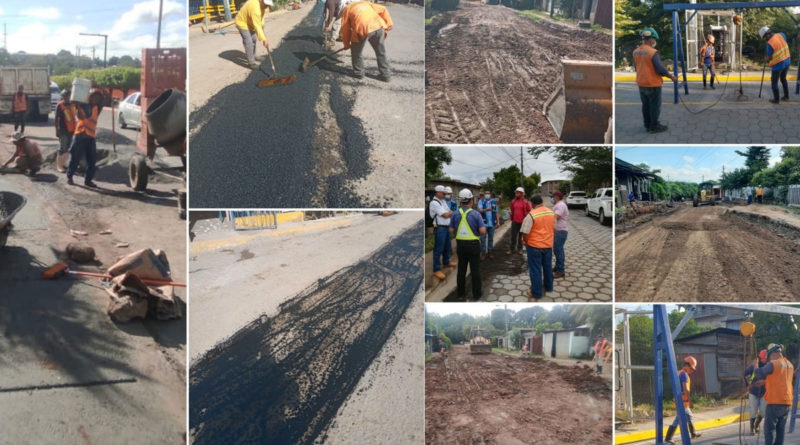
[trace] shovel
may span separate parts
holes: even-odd
[[[286,76],[282,76],[277,73],[273,60],[269,46],[267,46],[268,55],[273,73],[273,76],[267,73],[262,69],[260,70],[269,76],[268,80],[267,78],[258,82],[258,86],[261,87],[277,85],[292,83],[296,80],[296,75]]]
[[[762,97],[762,93],[765,75],[766,63],[765,61],[762,68],[762,75],[761,84],[758,97],[760,98]]]
[[[345,48],[340,48],[332,53],[324,55],[319,58],[312,61],[307,57],[304,60],[300,68],[300,71],[303,72],[319,63],[323,60],[330,56],[332,56],[340,52],[345,50]]]
[[[114,277],[108,274],[106,274],[71,270],[67,262],[60,262],[41,272],[39,276],[43,279],[56,279],[62,276],[69,275],[84,277],[93,277],[105,279],[110,279]],[[187,283],[179,282],[145,279],[139,278],[143,283],[150,286],[165,286],[186,287]]]

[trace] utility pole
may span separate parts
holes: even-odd
[[[163,4],[163,0],[160,0],[159,5],[158,25],[157,38],[157,44],[156,48],[160,50],[160,40],[161,34],[162,20]],[[231,17],[226,17],[229,22],[230,18]],[[227,6],[227,2],[226,1],[226,6]],[[227,7],[226,8],[227,11]]]
[[[520,186],[524,187],[524,177],[525,179],[524,170],[524,164],[523,151],[523,147],[520,147],[520,158],[521,182]]]
[[[102,37],[104,38],[104,68],[107,67],[107,44],[108,36],[107,34],[91,33],[79,33],[79,35],[89,36]]]
[[[508,351],[509,349],[508,344],[510,341],[510,336],[508,333],[508,320],[507,303],[504,307],[505,325],[506,335],[508,339],[506,343],[506,350]]]

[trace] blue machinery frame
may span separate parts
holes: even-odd
[[[800,26],[800,23],[786,7],[800,7],[800,0],[784,0],[782,1],[745,2],[711,3],[664,3],[664,11],[672,11],[673,59],[680,62],[683,78],[683,82],[674,81],[674,102],[676,105],[679,101],[679,87],[683,85],[686,95],[689,95],[688,86],[688,82],[686,72],[686,62],[680,35],[684,31],[687,24],[693,20],[699,10],[728,10],[732,9],[737,12],[741,12],[745,9],[768,8],[783,8],[796,25]],[[684,25],[680,25],[678,12],[689,10],[694,11]],[[675,77],[678,78],[678,63],[673,62],[673,69]],[[800,66],[797,73],[800,75]],[[798,83],[798,89],[800,89],[800,83]],[[660,445],[661,441],[656,444]]]
[[[655,409],[655,445],[665,445],[663,438],[664,421],[663,417],[664,383],[663,371],[664,367],[664,356],[666,356],[666,362],[672,393],[672,397],[676,407],[682,441],[682,445],[691,445],[691,439],[687,426],[686,414],[681,395],[681,388],[678,376],[678,368],[673,343],[673,338],[677,337],[681,330],[694,314],[695,306],[691,308],[674,331],[670,333],[668,316],[666,305],[653,305],[654,345],[654,375]],[[727,305],[730,307],[742,309],[748,311],[756,311],[789,315],[793,317],[800,315],[800,309],[776,305],[756,304],[754,305]],[[800,372],[797,373],[789,426],[789,434],[794,431],[796,421],[799,417],[797,407],[800,395]]]

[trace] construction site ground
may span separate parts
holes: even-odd
[[[716,85],[716,89],[703,89],[702,82],[689,81],[689,95],[684,95],[684,88],[680,88],[680,103],[674,104],[674,84],[666,80],[662,89],[661,123],[670,127],[666,132],[649,134],[644,127],[639,91],[635,82],[620,82],[618,77],[615,89],[615,143],[643,143],[647,144],[676,143],[706,144],[711,143],[747,144],[752,143],[793,143],[800,139],[800,126],[794,118],[800,111],[800,95],[795,94],[796,82],[790,82],[790,99],[777,105],[769,102],[772,96],[768,71],[761,98],[759,96],[760,81],[744,81],[742,90],[747,100],[740,100],[739,81],[730,80],[725,87],[725,80]]]
[[[324,220],[305,222],[314,229],[288,236],[259,238],[246,245],[200,253],[190,258],[190,271],[193,287],[191,311],[192,361],[190,422],[194,443],[207,443],[221,438],[221,434],[239,434],[243,437],[258,437],[260,425],[278,442],[339,444],[352,443],[352,437],[363,438],[364,443],[411,443],[422,440],[423,374],[423,339],[417,335],[422,327],[422,256],[411,252],[422,252],[422,212],[402,212],[389,216],[353,213],[331,218],[336,227],[317,225]],[[216,360],[234,358],[218,378],[228,383],[217,385],[209,377]],[[292,415],[279,421],[261,422],[273,411],[286,409]],[[205,407],[208,395],[222,389],[215,403]],[[259,337],[256,343],[241,339],[245,332],[249,338]],[[221,409],[226,413],[213,417],[214,409]],[[258,401],[242,403],[252,394]],[[225,438],[221,443],[231,443],[233,435]]]
[[[611,34],[547,20],[532,20],[505,6],[462,1],[457,10],[439,13],[426,28],[426,90],[425,139],[427,143],[465,144],[478,143],[556,143],[561,141],[543,113],[543,106],[558,85],[563,84],[561,59],[611,61]]]
[[[795,274],[800,266],[800,229],[795,216],[777,207],[764,205],[736,206],[725,205],[692,207],[691,203],[681,203],[675,211],[664,216],[655,216],[648,222],[616,235],[616,301],[695,301],[708,302],[731,301],[795,301],[800,291],[800,282]],[[781,216],[775,220],[768,215]]]
[[[452,444],[519,445],[532,443],[541,444],[566,444],[609,443],[612,437],[611,386],[609,379],[595,375],[592,368],[585,366],[566,367],[540,358],[520,358],[499,354],[470,354],[467,345],[454,345],[443,359],[438,353],[425,365],[425,441],[427,445]]]
[[[0,190],[17,192],[27,198],[27,204],[16,217],[7,246],[0,250],[0,423],[3,427],[0,444],[54,444],[63,445],[97,443],[134,444],[185,444],[186,319],[168,321],[138,320],[122,324],[113,323],[105,312],[110,298],[98,278],[63,277],[52,282],[40,278],[41,270],[66,259],[64,251],[69,242],[84,242],[95,249],[96,261],[90,264],[71,263],[71,268],[102,273],[120,256],[144,248],[163,249],[168,256],[173,280],[186,281],[186,221],[179,218],[175,190],[183,187],[182,180],[153,176],[146,192],[134,192],[127,184],[128,161],[135,150],[136,130],[118,130],[116,155],[111,144],[111,119],[109,107],[101,113],[98,125],[98,145],[101,159],[95,180],[99,189],[84,188],[82,176],[75,175],[76,186],[67,186],[65,174],[56,172],[54,160],[58,144],[51,115],[49,123],[28,123],[26,134],[41,145],[46,162],[36,179],[18,174],[0,174]],[[0,124],[0,156],[4,161],[14,150],[7,141],[14,125]],[[182,162],[159,150],[155,162],[162,167],[178,167]],[[179,297],[185,299],[185,290],[176,288]],[[71,235],[71,230],[88,233],[84,235]]]
[[[421,125],[410,125],[423,107],[424,48],[423,9],[418,6],[393,3],[385,4],[395,24],[385,43],[393,74],[390,83],[379,81],[374,51],[368,44],[364,51],[366,78],[359,80],[353,78],[350,51],[344,51],[303,72],[298,70],[305,58],[318,59],[326,53],[322,48],[322,2],[305,1],[297,11],[280,10],[265,16],[265,30],[277,71],[283,76],[296,75],[294,83],[258,88],[257,83],[272,74],[269,59],[260,60],[264,72],[248,69],[240,35],[235,26],[222,29],[226,34],[203,33],[196,25],[189,34],[191,72],[204,74],[192,77],[190,89],[191,185],[191,208],[415,208],[419,199],[413,187],[397,187],[397,184],[423,184],[421,164],[409,163],[409,159],[422,159],[424,139]],[[258,57],[266,57],[266,51],[259,43],[257,50]],[[213,23],[212,30],[222,25]]]

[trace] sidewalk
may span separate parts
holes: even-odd
[[[720,408],[704,411],[694,411],[694,422],[696,430],[699,431],[739,422],[740,405],[736,404]],[[615,444],[627,444],[655,438],[655,420],[650,420],[645,422],[637,422],[630,424],[616,427],[615,438]],[[674,415],[664,418],[664,434],[666,434],[666,429],[674,419]],[[744,420],[750,419],[745,405]]]

